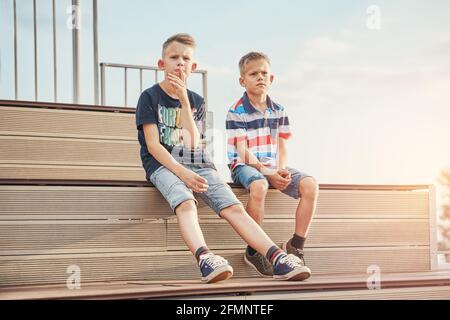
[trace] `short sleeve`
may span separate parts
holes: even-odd
[[[230,110],[227,114],[226,119],[226,128],[228,139],[228,145],[236,146],[238,142],[247,139],[247,125],[245,121],[240,114],[237,113]]]
[[[279,137],[285,139],[289,139],[292,135],[289,122],[289,119],[285,108],[284,107],[281,111],[279,119]]]
[[[149,123],[158,123],[157,118],[157,114],[154,108],[151,97],[149,93],[144,91],[140,96],[137,104],[136,113],[136,125],[138,130],[141,130],[143,125]]]

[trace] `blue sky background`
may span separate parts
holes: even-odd
[[[242,55],[252,50],[263,51],[270,56],[275,79],[270,96],[288,109],[294,135],[290,143],[290,164],[313,175],[322,183],[369,184],[420,184],[435,183],[440,170],[450,165],[450,2],[446,1],[257,1],[189,1],[99,0],[99,62],[155,65],[165,39],[174,33],[185,32],[192,34],[198,42],[196,57],[200,68],[208,70],[209,109],[213,112],[216,132],[215,158],[222,174],[226,179],[224,120],[228,107],[242,95],[242,89],[238,84],[237,62]],[[38,0],[39,100],[53,100],[51,17],[51,0]],[[32,17],[31,0],[17,0],[19,28],[19,53],[20,99],[33,99]],[[14,90],[12,20],[12,0],[0,0],[0,98],[12,99]],[[68,0],[57,0],[59,95],[61,101],[70,101],[72,84],[71,31],[66,26]],[[92,58],[92,0],[81,0],[83,8],[82,25],[82,103],[93,103]],[[123,105],[123,73],[111,70],[107,77],[108,105]],[[381,30],[370,30],[366,25],[369,5],[377,5],[381,11]],[[134,106],[138,96],[138,73],[130,72],[128,105]],[[198,74],[189,81],[193,89],[200,90]],[[151,86],[153,75],[147,74],[146,84]]]

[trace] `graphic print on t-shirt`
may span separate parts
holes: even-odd
[[[158,104],[158,115],[160,142],[163,144],[170,146],[179,146],[183,144],[182,138],[181,115],[181,108],[169,108]]]

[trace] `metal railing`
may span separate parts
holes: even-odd
[[[139,92],[142,92],[143,88],[143,71],[145,70],[154,71],[154,82],[156,83],[159,81],[158,74],[164,72],[156,67],[139,65],[138,65],[111,63],[102,62],[100,65],[100,77],[101,99],[101,105],[105,105],[106,101],[106,68],[116,68],[123,69],[124,73],[124,106],[128,106],[128,70],[130,69],[139,70]],[[207,83],[207,70],[197,70],[192,73],[202,74],[202,93],[205,103],[206,110],[208,110]]]
[[[81,0],[72,0],[71,14],[72,24],[72,44],[73,74],[73,103],[78,103],[80,94],[80,34],[79,30],[81,15]],[[34,100],[39,101],[38,52],[38,43],[37,4],[37,0],[32,0],[33,24],[33,38],[34,84]],[[18,36],[17,5],[17,0],[12,0],[13,16],[13,45],[14,67],[14,96],[15,100],[19,100],[19,84],[18,61],[18,51],[17,40]],[[97,16],[97,0],[92,0],[93,16],[93,50],[94,72],[94,90],[95,104],[98,104],[98,39]],[[52,0],[52,24],[53,46],[53,98],[54,102],[58,102],[58,79],[57,60],[56,13],[56,0]],[[65,10],[64,14],[68,14]]]
[[[132,69],[139,70],[139,92],[143,91],[143,71],[154,71],[154,76],[155,82],[158,82],[158,74],[163,71],[155,67],[138,65],[111,63],[107,62],[99,63],[98,52],[98,11],[97,0],[92,0],[93,38],[93,81],[94,105],[106,105],[106,68],[120,68],[124,70],[124,106],[128,106],[128,70]],[[65,8],[64,14],[70,14],[67,18],[72,20],[68,22],[68,27],[72,28],[72,71],[73,85],[72,89],[73,97],[72,103],[78,104],[80,95],[80,42],[81,6],[82,0],[71,0],[72,6]],[[62,71],[57,69],[57,36],[56,15],[62,12],[55,6],[59,3],[55,0],[52,0],[51,17],[53,47],[52,56],[53,64],[53,102],[60,102],[58,99],[58,74]],[[37,0],[30,0],[26,3],[32,5],[33,19],[33,40],[34,80],[34,100],[39,101],[38,42],[37,5]],[[19,100],[20,76],[18,70],[18,41],[17,0],[12,0],[13,26],[13,33],[14,81],[14,99]],[[206,110],[208,106],[207,83],[207,70],[196,70],[194,73],[202,75],[202,94],[204,98]],[[99,67],[100,69],[100,89],[99,86]]]

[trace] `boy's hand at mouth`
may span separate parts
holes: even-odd
[[[187,89],[186,84],[186,75],[184,71],[182,70],[178,70],[179,76],[176,74],[172,73],[168,73],[168,80],[175,90],[175,92],[179,100],[183,103],[188,101]]]

